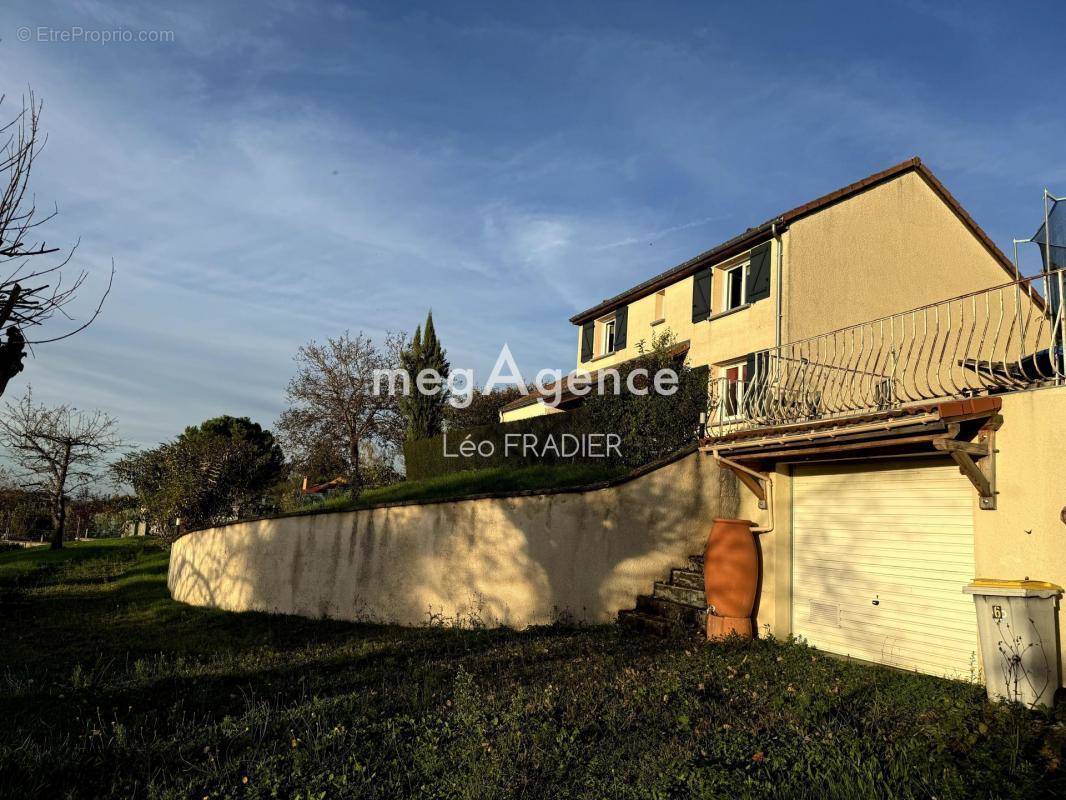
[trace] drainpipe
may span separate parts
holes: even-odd
[[[783,239],[777,229],[775,220],[771,225],[771,232],[774,239],[777,243],[776,320],[775,347],[779,349],[782,344],[782,321],[783,315],[782,298],[783,276]]]
[[[761,473],[747,467],[740,463],[720,455],[717,450],[712,450],[712,457],[720,467],[723,463],[729,468],[745,472],[758,480],[763,484],[766,497],[766,502],[769,520],[767,525],[750,528],[753,534],[759,534],[773,532],[775,524],[775,517],[773,495],[773,480],[766,474]]]

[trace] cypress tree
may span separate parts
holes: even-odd
[[[424,370],[436,370],[443,380],[447,379],[450,367],[444,351],[436,334],[431,311],[427,315],[424,327],[418,326],[410,346],[401,354],[401,362],[411,381],[411,393],[402,400],[402,409],[406,419],[406,435],[409,440],[430,438],[441,433],[443,429],[444,413],[448,396],[443,387],[437,394],[424,394],[417,389],[417,377]]]

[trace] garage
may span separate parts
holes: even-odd
[[[952,462],[935,459],[910,460],[795,468],[793,472],[793,632],[821,650],[936,675],[967,678],[976,673],[978,644],[973,601],[960,590],[974,577],[973,487]]]

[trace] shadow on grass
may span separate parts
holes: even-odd
[[[1063,797],[1058,767],[1063,722],[984,702],[980,687],[826,658],[800,644],[764,641],[706,646],[627,635],[614,628],[500,630],[413,629],[252,613],[234,614],[175,604],[166,594],[163,568],[148,553],[133,565],[100,560],[101,573],[113,572],[110,584],[67,584],[59,572],[31,591],[17,592],[23,612],[0,619],[0,745],[0,796],[98,797],[409,796],[482,797],[840,797]]]

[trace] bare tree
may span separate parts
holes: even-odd
[[[321,344],[314,341],[299,348],[296,358],[297,374],[289,382],[286,393],[290,407],[281,414],[278,425],[290,454],[310,453],[320,442],[333,442],[345,458],[349,484],[354,495],[363,487],[361,461],[371,447],[378,452],[393,452],[404,436],[404,424],[399,412],[398,399],[387,392],[375,393],[375,371],[397,369],[406,338],[400,334],[387,334],[381,348],[361,332],[353,340],[348,331]]]
[[[86,328],[96,319],[110,290],[114,275],[113,264],[107,287],[90,318],[72,330],[54,336],[38,338],[28,337],[27,330],[37,329],[57,314],[73,321],[65,308],[77,295],[87,277],[86,271],[80,271],[70,280],[64,280],[64,268],[68,266],[77,248],[77,243],[63,256],[58,247],[51,247],[39,234],[39,229],[58,214],[57,208],[42,214],[38,212],[35,198],[29,191],[32,168],[46,141],[40,134],[39,125],[41,105],[31,92],[16,115],[6,123],[0,123],[0,233],[0,330],[6,337],[0,345],[0,396],[4,391],[9,381],[22,370],[26,347],[65,339]]]
[[[122,445],[115,432],[116,420],[109,415],[100,411],[82,412],[66,404],[52,408],[35,404],[30,389],[16,404],[7,403],[5,413],[0,414],[0,444],[8,449],[12,461],[22,473],[23,488],[40,490],[47,496],[53,524],[52,549],[60,549],[63,545],[68,494],[86,486],[98,477],[97,468],[105,456]]]

